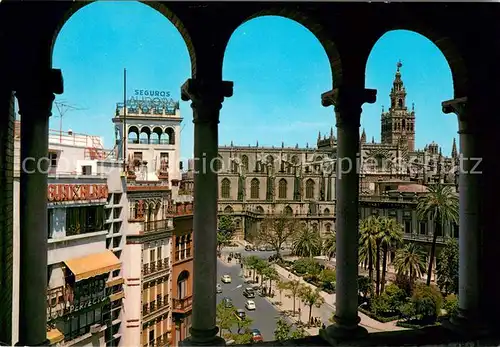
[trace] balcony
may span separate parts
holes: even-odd
[[[143,276],[147,276],[156,274],[160,274],[170,269],[170,260],[167,256],[167,258],[162,259],[149,263],[143,264],[143,268],[142,272]]]
[[[185,297],[181,299],[177,299],[177,298],[172,299],[172,304],[173,312],[180,313],[185,313],[191,310],[192,306],[192,295]]]
[[[145,222],[143,222],[142,231],[142,233],[146,233],[159,232],[169,230],[168,221],[167,219],[162,219],[164,220],[160,220]]]
[[[169,299],[168,295],[164,295],[164,296],[157,299],[149,303],[143,305],[142,313],[144,322],[153,319],[157,318],[160,315],[164,313],[169,306]]]

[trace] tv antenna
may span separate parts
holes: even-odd
[[[59,114],[60,122],[59,126],[60,138],[60,143],[62,143],[62,128],[63,116],[69,111],[85,110],[85,108],[81,108],[76,106],[70,105],[63,100],[61,101],[55,101],[54,103],[56,107]]]

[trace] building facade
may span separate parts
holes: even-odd
[[[123,186],[124,178],[120,176],[119,164],[108,150],[104,152],[101,138],[72,132],[49,130],[49,153],[47,166],[49,177],[47,191],[48,204],[47,217],[48,266],[47,301],[47,338],[51,344],[69,346],[73,345],[86,346],[104,345],[115,346],[119,345],[122,331],[122,299],[124,298],[121,254],[124,244],[124,231],[123,214],[127,211],[123,208],[125,203]],[[15,263],[19,261],[20,242],[19,235],[19,216],[15,207],[14,239]],[[17,306],[22,298],[18,297],[19,282],[14,284],[13,336],[17,337]],[[15,158],[16,178],[24,167],[17,154]],[[16,133],[15,152],[19,154],[20,133]],[[17,178],[15,184],[15,194],[19,195]],[[20,128],[20,122],[16,120],[16,129]]]

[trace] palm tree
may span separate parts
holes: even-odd
[[[297,233],[293,240],[292,245],[292,251],[294,255],[305,257],[313,257],[321,253],[322,245],[321,237],[318,231],[313,230],[306,227],[304,227]]]
[[[325,237],[323,240],[323,254],[327,256],[329,261],[330,261],[336,251],[336,236],[335,232],[329,232]]]
[[[380,293],[384,292],[386,274],[387,270],[387,259],[389,251],[395,246],[400,245],[403,241],[403,229],[402,225],[395,220],[397,219],[384,217],[381,221],[380,230],[380,244],[382,248],[382,277],[380,287]]]
[[[309,311],[308,322],[311,322],[312,310],[313,305],[319,308],[325,301],[323,297],[321,296],[320,292],[321,292],[319,288],[314,288],[316,289],[311,288],[310,286],[302,285],[300,289],[299,297],[305,305],[309,307]]]
[[[366,219],[360,221],[359,249],[359,263],[362,264],[366,262],[368,263],[369,278],[373,282],[373,265],[375,258],[376,249],[378,234],[379,218],[375,216],[371,216]]]
[[[428,187],[428,192],[424,195],[420,197],[417,206],[417,215],[420,220],[431,220],[435,222],[435,226],[429,258],[429,263],[427,273],[427,280],[426,284],[430,286],[433,263],[435,257],[437,236],[442,233],[443,227],[447,222],[458,223],[458,212],[459,200],[457,195],[452,191],[451,187],[438,183]]]
[[[402,248],[397,250],[395,258],[393,263],[395,270],[398,275],[402,275],[407,276],[412,284],[413,284],[416,279],[419,278],[425,274],[425,262],[426,254],[424,250],[419,246],[414,243],[408,243]]]

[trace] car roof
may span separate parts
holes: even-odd
[[[254,289],[252,287],[248,287],[244,290],[249,290],[253,291]]]
[[[241,309],[237,309],[237,312],[245,312],[245,310]]]
[[[247,303],[255,303],[255,301],[253,300],[247,300]]]
[[[251,330],[253,331],[252,332],[256,333],[260,333],[260,330],[255,328]]]

